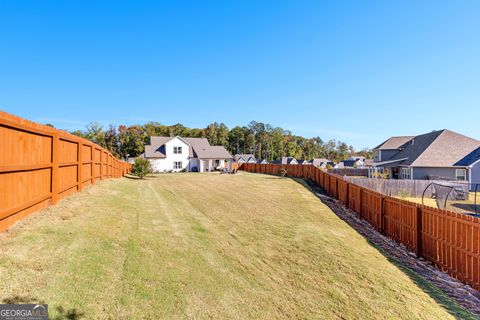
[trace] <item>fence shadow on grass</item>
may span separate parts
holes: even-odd
[[[368,239],[367,238],[367,242],[385,257],[388,261],[394,265],[406,275],[424,292],[433,299],[436,303],[440,305],[451,315],[457,319],[477,319],[473,315],[459,305],[450,298],[442,291],[433,284],[423,277],[407,267],[398,260],[388,254],[384,250]]]
[[[54,308],[57,312],[57,314],[54,318],[49,316],[49,319],[54,320],[65,320],[63,319],[72,320],[77,320],[82,319],[86,314],[74,308],[70,309],[64,309],[61,305]],[[26,296],[22,296],[14,295],[16,296],[7,297],[2,300],[2,303],[7,304],[48,304],[48,303],[40,299],[33,297]]]
[[[421,289],[437,303],[443,307],[448,313],[457,319],[477,319],[474,316],[456,302],[440,289],[423,277],[403,264],[402,262],[393,257],[372,241],[362,232],[358,230],[348,221],[343,219],[339,216],[346,223],[358,233],[364,237],[368,243],[387,259],[391,263],[395,265],[400,270]],[[325,191],[310,179],[297,178],[293,177],[287,177],[301,185],[311,192],[320,201],[335,212],[333,207],[319,198],[317,194],[321,194],[329,197]]]

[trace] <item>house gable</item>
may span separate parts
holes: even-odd
[[[409,140],[406,144],[402,145],[402,149],[392,157],[387,160],[397,162],[397,166],[430,167],[448,167],[455,166],[455,164],[475,149],[480,147],[480,141],[459,134],[448,130],[440,130],[417,136]],[[384,160],[382,156],[382,161]]]

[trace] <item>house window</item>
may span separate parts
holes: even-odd
[[[456,179],[459,180],[465,181],[467,177],[466,176],[466,169],[456,169]]]
[[[400,168],[400,179],[411,179],[411,169],[409,168]]]
[[[173,162],[173,169],[181,169],[183,168],[182,163],[181,161],[177,162]]]
[[[176,154],[182,154],[182,147],[180,146],[174,146],[173,149],[173,153]]]

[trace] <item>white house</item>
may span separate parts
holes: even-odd
[[[168,137],[152,136],[150,139],[150,145],[145,145],[145,151],[142,156],[151,161],[153,172],[165,172],[191,171],[206,172],[218,170],[228,167],[228,161],[233,158],[223,146],[211,146],[206,138],[198,138]]]
[[[236,154],[234,157],[234,161],[240,164],[243,163],[257,163],[257,161],[254,155],[252,154]]]
[[[273,163],[278,164],[284,164],[282,165],[289,164],[298,164],[298,161],[293,157],[281,157],[281,158]]]

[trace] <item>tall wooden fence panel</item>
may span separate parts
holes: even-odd
[[[451,275],[479,290],[480,290],[480,219],[468,216],[419,205],[414,203],[387,196],[375,191],[357,185],[342,177],[327,173],[317,168],[307,168],[312,166],[290,165],[263,165],[265,169],[259,167],[243,166],[244,170],[252,172],[264,172],[272,174],[278,174],[281,167],[287,170],[289,176],[311,178],[329,194],[341,201],[367,221],[375,228],[388,237],[404,245],[410,250],[432,262]]]
[[[361,177],[359,176],[368,177],[369,175],[369,169],[367,168],[335,168],[327,170],[329,173],[344,176],[354,176]]]
[[[453,275],[459,279],[470,284],[480,290],[480,242],[480,219],[473,217],[427,207],[422,207],[422,255],[433,262],[443,270]]]
[[[364,178],[346,176],[343,178],[349,182],[359,185],[364,188],[372,190],[381,193],[385,195],[397,197],[402,196],[422,197],[425,191],[425,196],[431,197],[434,190],[433,188],[429,187],[432,183],[436,183],[449,186],[453,186],[457,188],[461,188],[467,195],[469,190],[470,185],[468,182],[458,181],[434,180],[418,180],[396,179],[386,179]]]
[[[384,226],[385,234],[390,238],[398,242],[405,244],[406,247],[412,251],[417,252],[419,248],[417,238],[418,227],[417,224],[417,204],[411,203],[394,198],[386,197],[384,203]]]
[[[383,204],[384,200],[382,194],[369,190],[363,189],[361,193],[361,216],[373,226],[377,231],[382,232],[383,230]]]
[[[0,112],[0,223],[0,231],[5,229],[20,219],[31,213],[56,202],[74,192],[82,190],[84,186],[94,183],[98,179],[119,177],[130,171],[130,165],[115,158],[107,151],[89,141],[50,127],[41,125],[6,113]]]
[[[344,180],[342,179],[338,179],[337,183],[338,189],[338,198],[343,204],[347,206],[348,204],[348,183]]]
[[[349,196],[348,201],[348,207],[352,210],[360,214],[361,214],[361,196],[362,188],[358,186],[352,184],[348,184],[348,192]]]
[[[330,177],[330,185],[329,192],[333,197],[338,198],[338,193],[337,182],[338,178],[336,176],[332,175]]]

